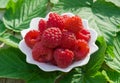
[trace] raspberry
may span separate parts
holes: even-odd
[[[45,20],[41,19],[39,22],[39,26],[38,24],[39,29],[41,32],[42,34],[43,32],[47,27],[47,22]]]
[[[72,62],[74,58],[74,53],[71,51],[67,49],[56,49],[54,53],[54,55],[53,55],[58,67],[63,68],[65,68],[69,66]]]
[[[59,15],[56,13],[50,13],[49,16],[49,18],[47,22],[47,26],[48,28],[51,27],[57,27],[61,29],[61,31],[64,27],[64,21],[63,17]]]
[[[43,45],[49,48],[54,48],[60,45],[62,36],[62,33],[60,29],[55,27],[50,28],[46,29],[42,35],[41,41]]]
[[[38,40],[38,36],[40,35],[40,32],[36,30],[32,30],[30,31],[25,35],[24,40],[25,38],[25,43],[26,43],[28,47],[33,48],[33,47]]]
[[[76,35],[77,40],[78,39],[82,39],[88,42],[89,42],[90,38],[91,38],[90,33],[89,31],[84,28],[83,29],[79,31]]]
[[[75,60],[77,61],[82,59],[86,57],[89,51],[89,47],[87,42],[84,40],[80,40],[80,39],[76,41],[76,44],[74,52],[75,56]]]
[[[53,56],[53,59],[49,62],[52,64],[56,66],[57,66],[57,64]]]
[[[37,42],[33,48],[32,51],[32,56],[34,60],[41,62],[50,62],[53,58],[52,53],[52,49],[44,47],[41,43],[42,42]]]
[[[66,20],[67,19],[71,17],[67,15],[66,15],[61,16]]]
[[[66,30],[63,30],[62,33],[63,33],[62,36],[61,47],[64,48],[70,49],[74,48],[75,44],[76,38],[74,34],[74,33],[71,32]]]
[[[66,29],[75,33],[80,31],[83,27],[82,20],[80,17],[76,16],[73,16],[71,17],[67,19],[66,19],[64,24],[65,28]]]

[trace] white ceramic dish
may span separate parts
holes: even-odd
[[[20,50],[26,55],[26,60],[28,63],[37,65],[38,67],[44,71],[49,72],[53,71],[57,71],[68,72],[75,67],[82,66],[88,63],[89,59],[90,59],[90,55],[96,51],[98,50],[98,48],[96,44],[95,45],[96,38],[97,40],[97,35],[96,31],[90,28],[89,29],[88,22],[88,21],[84,19],[82,19],[83,24],[85,28],[86,28],[90,31],[91,37],[90,42],[89,40],[89,44],[90,50],[88,54],[83,60],[77,61],[71,64],[69,67],[65,68],[60,68],[56,66],[46,63],[41,63],[37,61],[35,61],[32,57],[32,51],[26,44],[24,40],[24,39],[20,41],[19,46]],[[38,28],[38,24],[40,19],[42,19],[47,20],[50,13],[44,18],[39,18],[41,17],[33,18],[30,23],[30,28],[26,29],[22,31],[21,32],[22,37],[24,38],[24,37],[29,30],[34,30],[32,29],[37,30]],[[74,16],[74,14],[70,13],[65,13],[61,15],[65,15]]]

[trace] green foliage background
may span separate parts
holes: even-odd
[[[120,30],[120,0],[0,0],[0,45],[0,77],[22,79],[26,81],[26,83],[57,83],[120,83]],[[91,56],[90,60],[88,64],[84,66],[75,68],[71,71],[67,73],[62,72],[58,71],[50,72],[45,72],[39,69],[37,66],[26,63],[25,56],[19,49],[18,46],[19,42],[22,38],[20,34],[20,31],[24,29],[29,28],[29,24],[32,18],[37,17],[44,17],[50,11],[56,12],[60,14],[63,13],[67,12],[71,12],[89,21],[89,26],[97,31],[99,36],[98,37],[96,43],[98,45],[99,49],[98,51],[91,55]],[[1,45],[6,44],[3,46]]]

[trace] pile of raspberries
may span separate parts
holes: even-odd
[[[82,19],[78,16],[74,16],[60,15],[56,13],[50,13],[48,19],[48,20],[41,19],[39,22],[38,27],[39,27],[38,30],[31,30],[26,34],[24,38],[26,45],[32,49],[32,55],[33,59],[39,62],[46,63],[57,66],[61,68],[65,68],[71,65],[73,62],[81,60],[85,58],[89,52],[89,48],[88,43],[91,37],[90,32],[83,26]]]

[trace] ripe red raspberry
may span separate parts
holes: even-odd
[[[42,42],[37,42],[33,48],[32,51],[32,56],[34,60],[41,62],[50,62],[53,58],[52,49],[44,47],[41,43]]]
[[[74,48],[75,44],[76,38],[74,34],[74,33],[71,32],[67,30],[63,30],[62,32],[62,36],[61,47],[64,48],[70,49]]]
[[[60,29],[55,27],[51,27],[53,28],[49,28],[44,31],[41,38],[41,41],[43,45],[49,48],[54,48],[60,45],[62,36],[62,33]]]
[[[47,26],[48,28],[53,27],[57,27],[61,29],[61,31],[64,27],[64,21],[63,17],[59,15],[56,13],[50,13],[49,16],[49,18],[47,22]]]
[[[66,20],[67,19],[71,17],[67,15],[66,15],[61,16]]]
[[[80,31],[83,27],[82,20],[80,17],[76,16],[73,16],[71,17],[67,19],[66,19],[64,24],[65,28],[66,29],[75,33]]]
[[[71,51],[67,49],[56,49],[54,53],[54,55],[53,55],[58,67],[63,68],[65,68],[69,66],[72,62],[74,58],[74,53]]]
[[[75,56],[75,60],[77,61],[82,59],[86,57],[89,52],[89,48],[88,43],[84,40],[80,40],[80,39],[76,41],[76,44],[74,52]]]
[[[49,62],[52,64],[56,66],[57,66],[57,64],[53,56],[53,59]]]
[[[39,22],[38,26],[41,33],[43,33],[43,32],[47,27],[47,22],[45,20],[41,19]]]
[[[38,40],[38,36],[40,35],[40,32],[36,30],[32,30],[30,31],[25,35],[24,40],[25,38],[25,43],[26,43],[28,47],[33,48],[33,47]]]
[[[79,31],[76,35],[77,40],[78,39],[82,39],[88,42],[89,42],[90,38],[91,38],[90,33],[87,29],[83,28],[83,29]]]

